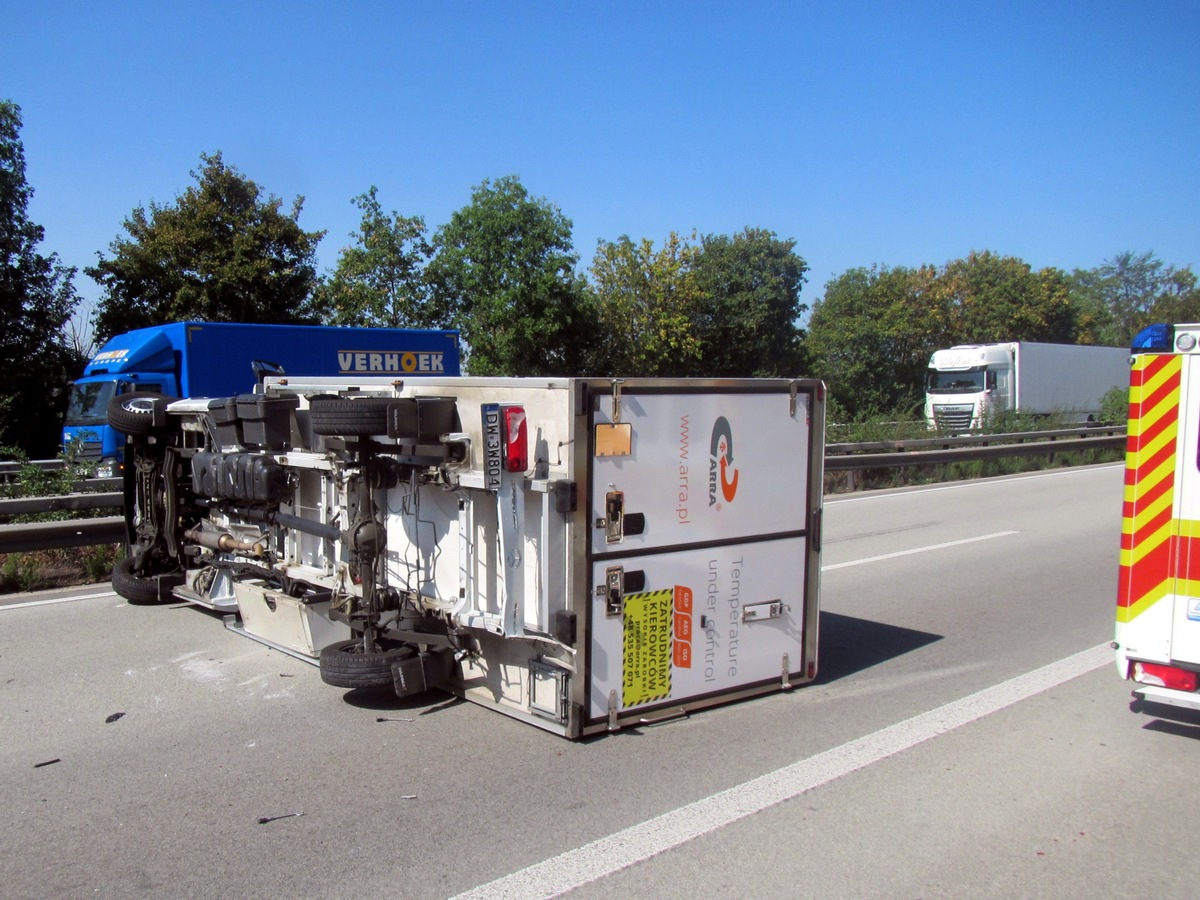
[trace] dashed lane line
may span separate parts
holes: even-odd
[[[0,603],[0,611],[59,604],[94,599],[109,598],[118,596],[110,590],[106,592],[44,599],[40,600],[20,602],[8,604]]]
[[[822,566],[822,572],[827,572],[839,569],[881,561],[932,551],[955,547],[1018,534],[1018,531],[1009,530],[970,538],[963,539],[899,551],[881,555]]]

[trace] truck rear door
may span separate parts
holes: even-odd
[[[636,387],[596,399],[592,420],[589,564],[592,589],[587,717],[590,724],[653,718],[660,709],[702,705],[703,700],[809,680],[815,674],[816,644],[817,543],[812,529],[821,508],[819,421],[814,425],[816,383],[811,382],[791,396],[786,385],[680,390]]]

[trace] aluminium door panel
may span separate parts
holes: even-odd
[[[592,424],[595,431],[590,497],[592,530],[590,548],[592,555],[626,553],[770,535],[796,534],[807,527],[812,397],[803,389],[794,402],[785,389],[767,393],[724,391],[656,393],[629,388],[620,397],[619,426],[625,430],[625,444],[614,451],[604,448],[602,430],[613,427],[613,397],[601,396]]]
[[[590,612],[588,716],[594,720],[608,715],[612,703],[620,714],[632,709],[681,704],[692,699],[732,693],[747,687],[785,680],[785,674],[804,672],[806,556],[806,538],[794,538],[695,549],[594,562],[592,572],[593,584],[604,586],[615,581],[620,591],[593,596]]]

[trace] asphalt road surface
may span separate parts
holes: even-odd
[[[1200,876],[1193,840],[1200,818],[1196,777],[1200,717],[1134,714],[1111,655],[1122,483],[1119,465],[827,500],[820,680],[801,689],[707,710],[673,723],[573,743],[444,695],[382,705],[322,685],[316,669],[226,630],[219,617],[187,606],[131,607],[102,586],[0,599],[0,896],[16,897],[449,897],[528,897],[570,892],[579,897],[1192,897]]]

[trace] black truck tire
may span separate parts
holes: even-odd
[[[162,424],[165,418],[161,410],[171,400],[161,394],[143,391],[120,394],[110,401],[107,410],[108,423],[116,430],[127,435],[141,437],[167,433],[173,428],[173,423]]]
[[[184,582],[184,576],[180,573],[150,577],[139,576],[133,571],[134,557],[125,557],[114,565],[111,580],[114,591],[132,605],[154,605],[175,600],[169,589]]]
[[[362,639],[352,639],[327,646],[321,652],[319,661],[321,678],[325,683],[335,687],[353,689],[394,687],[392,668],[395,663],[416,656],[416,649],[407,645],[393,646],[380,651],[364,652]]]
[[[310,403],[311,426],[314,433],[327,436],[369,436],[386,434],[389,400],[377,397],[355,398],[327,397],[313,397]]]

